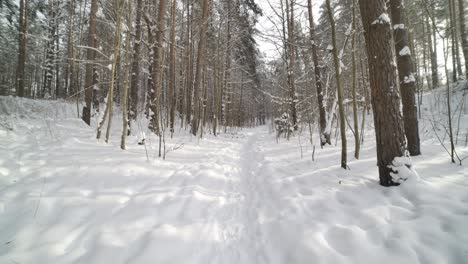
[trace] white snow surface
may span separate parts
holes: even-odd
[[[149,157],[147,162],[144,146],[136,144],[138,140],[135,136],[128,137],[128,151],[119,150],[120,116],[116,115],[110,144],[95,141],[95,127],[89,127],[76,116],[76,106],[72,103],[0,97],[0,263],[84,263],[88,264],[161,263],[291,264],[298,263],[377,263],[381,264],[408,263],[466,263],[468,255],[468,166],[451,164],[446,153],[428,133],[424,124],[419,125],[423,132],[422,155],[411,159],[412,165],[419,175],[419,179],[404,181],[401,186],[388,188],[379,186],[375,154],[374,134],[367,129],[360,160],[352,160],[352,152],[348,153],[350,170],[344,171],[339,167],[340,145],[315,149],[315,162],[311,158],[313,151],[305,136],[275,142],[275,135],[266,127],[253,128],[198,140],[182,129],[171,140],[168,136],[168,148],[181,147],[168,153],[165,161],[156,158],[157,138],[146,138]],[[468,153],[468,148],[459,146],[458,150],[461,155]],[[397,158],[395,165],[400,167],[405,161]]]

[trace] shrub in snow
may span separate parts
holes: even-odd
[[[280,137],[282,134],[287,135],[294,129],[291,128],[293,128],[292,124],[290,120],[290,117],[288,113],[283,113],[280,118],[275,118],[275,129],[277,133],[277,137]]]
[[[402,157],[395,157],[393,161],[392,160],[392,165],[388,166],[395,172],[391,174],[393,183],[400,184],[406,181],[414,182],[419,180],[419,176],[412,165],[412,164],[411,160],[409,156],[406,156]]]

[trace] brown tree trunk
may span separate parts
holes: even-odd
[[[202,71],[205,61],[206,37],[208,25],[209,7],[209,0],[203,0],[202,15],[200,22],[200,38],[198,48],[197,57],[197,61],[195,77],[194,90],[194,115],[192,121],[192,127],[191,131],[193,135],[197,135],[199,123],[201,102],[200,93],[200,89],[202,78]]]
[[[129,128],[128,123],[129,125],[128,113],[127,108],[128,110],[128,96],[130,73],[130,47],[131,43],[130,43],[132,27],[132,0],[128,0],[126,20],[127,30],[126,34],[125,51],[125,71],[123,91],[122,102],[122,107],[123,111],[122,118],[122,125],[121,144],[120,146],[122,150],[126,150],[126,137],[129,132]]]
[[[373,109],[377,151],[377,162],[379,169],[380,184],[384,186],[389,186],[397,184],[392,181],[392,174],[398,175],[398,172],[393,171],[391,167],[395,158],[404,156],[406,151],[406,143],[402,118],[400,112],[400,100],[398,88],[398,81],[396,67],[393,63],[395,56],[394,52],[392,30],[389,18],[386,12],[386,0],[359,0],[362,19],[365,35],[368,57],[372,104]]]
[[[405,133],[407,140],[407,147],[411,156],[416,156],[421,154],[420,149],[420,144],[417,114],[417,110],[415,98],[416,80],[413,73],[413,60],[410,52],[407,25],[405,25],[405,8],[403,5],[403,0],[390,0],[391,15],[393,24],[395,45],[396,56],[398,73],[400,85],[400,92],[402,96],[403,112]]]
[[[175,59],[176,52],[175,45],[176,47],[175,27],[176,5],[176,0],[173,0],[171,10],[171,23],[172,21],[171,30],[171,34],[170,39],[171,37],[170,57],[169,80],[169,84],[170,96],[169,94],[170,102],[170,126],[171,138],[174,132],[175,121],[176,101],[177,103],[176,96],[176,57]]]
[[[450,29],[450,37],[452,44],[451,48],[452,56],[452,79],[454,83],[458,80],[457,69],[457,55],[458,57],[457,50],[456,29],[455,21],[453,15],[453,2],[452,0],[448,0],[449,15],[448,17]]]
[[[287,64],[287,76],[289,92],[289,103],[291,118],[292,126],[295,131],[298,129],[297,119],[297,115],[296,102],[297,102],[295,85],[294,73],[295,63],[294,41],[295,43],[294,36],[294,0],[290,0],[286,0],[287,25],[288,31],[288,53],[289,61]],[[289,1],[291,2],[289,6]]]
[[[332,38],[333,52],[333,56],[335,69],[336,87],[337,85],[338,104],[340,117],[340,131],[342,147],[341,156],[341,166],[343,169],[347,169],[347,149],[346,130],[345,115],[343,103],[343,91],[341,85],[341,80],[340,75],[341,69],[336,40],[336,35],[335,22],[332,8],[331,7],[330,0],[326,0],[327,10],[328,15],[331,27]]]
[[[359,160],[360,144],[359,128],[358,119],[357,95],[357,78],[356,55],[356,4],[355,0],[353,0],[352,9],[352,52],[352,85],[353,107],[353,114],[354,128],[355,150],[355,158]]]
[[[131,82],[129,104],[129,121],[135,121],[137,117],[138,110],[139,92],[139,86],[140,88],[139,82],[140,78],[139,71],[140,63],[139,65],[140,55],[140,49],[142,38],[142,20],[141,22],[142,16],[143,0],[137,0],[135,27],[135,39],[133,49],[133,57],[131,73]]]
[[[150,87],[150,97],[149,108],[151,109],[150,122],[149,128],[157,134],[160,134],[159,119],[159,114],[161,87],[161,79],[160,77],[162,69],[162,64],[163,56],[162,56],[165,26],[165,18],[166,0],[160,0],[158,10],[158,18],[156,26],[155,41],[153,51],[152,87]]]
[[[191,124],[192,108],[192,93],[193,79],[192,81],[193,75],[193,63],[192,54],[193,46],[192,23],[192,19],[193,7],[191,3],[191,0],[187,0],[187,36],[186,69],[186,90],[185,88],[186,94],[186,109],[185,113],[186,117],[186,125]]]
[[[317,46],[315,38],[315,28],[313,19],[312,6],[311,0],[308,0],[308,14],[309,22],[310,38],[312,46],[312,58],[314,66],[315,82],[317,97],[319,112],[320,138],[322,146],[326,144],[331,144],[330,134],[325,133],[326,123],[326,113],[323,101],[322,83],[321,78],[320,66],[317,51]]]
[[[27,20],[28,0],[20,0],[19,28],[18,40],[19,42],[18,47],[18,61],[16,75],[16,92],[19,97],[25,97],[25,73],[24,75],[25,69],[26,57],[27,35]]]
[[[96,22],[96,16],[98,8],[98,0],[91,0],[91,7],[89,23],[88,36],[88,46],[87,53],[86,57],[87,61],[85,77],[85,85],[84,89],[85,99],[85,105],[83,108],[82,118],[86,124],[90,125],[91,119],[91,110],[93,98],[94,88],[95,72],[96,70],[93,64],[95,57],[95,50],[97,47]]]

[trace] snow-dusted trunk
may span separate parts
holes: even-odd
[[[352,51],[351,49],[352,55],[352,89],[353,103],[352,101],[353,109],[353,116],[355,147],[355,153],[354,155],[356,159],[359,159],[360,142],[359,129],[358,118],[357,95],[357,80],[356,57],[356,18],[356,5],[355,0],[353,0],[352,9]]]
[[[163,53],[163,45],[165,30],[166,0],[160,0],[158,10],[158,17],[157,22],[154,26],[156,27],[155,38],[155,42],[153,48],[152,76],[152,86],[148,88],[150,89],[150,94],[149,107],[151,111],[149,128],[157,134],[160,134],[159,114],[160,106],[161,83],[160,78],[162,69]]]
[[[18,47],[18,59],[16,75],[16,94],[20,97],[24,97],[25,83],[25,78],[24,74],[25,70],[27,41],[27,28],[28,0],[20,0],[19,20]]]
[[[125,79],[123,88],[122,107],[122,124],[121,145],[121,149],[124,150],[126,149],[125,143],[127,134],[129,133],[129,127],[128,110],[127,112],[128,106],[128,96],[130,73],[130,43],[132,27],[132,0],[128,0],[127,10],[128,8],[126,23],[127,30],[125,48]]]
[[[177,103],[176,92],[176,48],[175,49],[176,43],[175,21],[176,13],[176,0],[173,0],[171,8],[171,33],[170,37],[171,41],[170,51],[169,80],[169,86],[170,96],[169,94],[170,102],[170,126],[171,138],[174,132],[175,121],[176,101]]]
[[[369,67],[372,104],[373,108],[376,139],[377,155],[377,162],[379,169],[380,184],[384,186],[391,186],[397,184],[392,181],[392,175],[398,176],[398,171],[394,171],[391,167],[395,158],[405,156],[406,154],[406,142],[400,108],[400,98],[398,88],[398,79],[394,60],[395,56],[394,52],[392,30],[390,20],[386,11],[386,0],[359,0],[362,20],[364,28]]]
[[[191,121],[192,111],[192,101],[193,69],[193,63],[192,54],[193,48],[192,19],[193,7],[190,0],[187,0],[186,16],[187,18],[187,32],[186,36],[187,40],[186,57],[186,71],[185,94],[185,99],[186,97],[185,106],[185,111],[186,125],[189,125]]]
[[[94,90],[95,82],[94,84],[95,78],[96,70],[93,63],[95,59],[95,50],[97,47],[96,22],[96,16],[98,9],[98,0],[91,0],[91,8],[89,17],[88,40],[88,46],[86,58],[87,62],[85,76],[85,85],[84,89],[85,101],[85,106],[83,107],[82,118],[86,124],[90,125],[91,119],[91,111],[93,99]]]
[[[129,120],[135,121],[137,117],[139,96],[139,78],[140,76],[139,71],[140,63],[139,65],[142,36],[142,20],[141,22],[142,17],[143,9],[142,11],[143,5],[143,0],[137,0],[136,16],[135,23],[135,39],[133,49],[133,57],[131,75],[131,83],[129,105]]]
[[[327,11],[329,20],[330,20],[332,39],[333,51],[333,55],[335,70],[336,86],[338,101],[340,128],[341,142],[342,146],[341,157],[341,166],[343,169],[347,169],[347,149],[346,130],[345,115],[343,103],[343,91],[341,85],[340,73],[341,71],[341,64],[340,59],[338,55],[338,52],[336,40],[336,33],[334,16],[333,11],[331,7],[330,0],[326,0]]]
[[[325,131],[327,125],[326,122],[326,113],[323,101],[322,82],[321,77],[320,66],[318,56],[317,46],[315,38],[315,27],[313,19],[312,5],[311,0],[308,0],[308,15],[311,45],[313,65],[314,64],[315,83],[319,113],[320,136],[321,144],[322,146],[326,144],[331,144],[330,138],[330,134],[326,134]]]
[[[295,40],[294,27],[294,0],[286,0],[286,10],[287,24],[288,36],[287,40],[288,46],[288,56],[289,60],[287,63],[287,77],[289,93],[289,103],[291,120],[292,128],[297,131],[298,128],[297,120],[298,122],[296,104],[297,103],[295,81],[294,71],[295,65],[295,48],[294,44]]]
[[[413,61],[409,46],[410,46],[409,41],[407,27],[405,24],[405,8],[403,4],[403,0],[390,0],[391,16],[393,25],[394,33],[396,57],[398,73],[400,85],[400,90],[402,97],[404,124],[405,132],[407,140],[409,155],[415,156],[420,155],[420,144],[417,114],[417,108],[415,99],[416,81],[413,71]]]

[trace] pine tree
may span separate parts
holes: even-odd
[[[386,0],[359,0],[362,20],[365,33],[366,46],[369,67],[372,105],[374,116],[374,122],[376,138],[377,152],[377,163],[379,171],[380,184],[384,186],[391,186],[397,184],[392,181],[392,174],[398,174],[391,167],[395,158],[405,156],[406,154],[406,141],[404,133],[403,123],[400,111],[400,103],[399,88],[395,63],[394,44],[390,19],[386,11]]]

